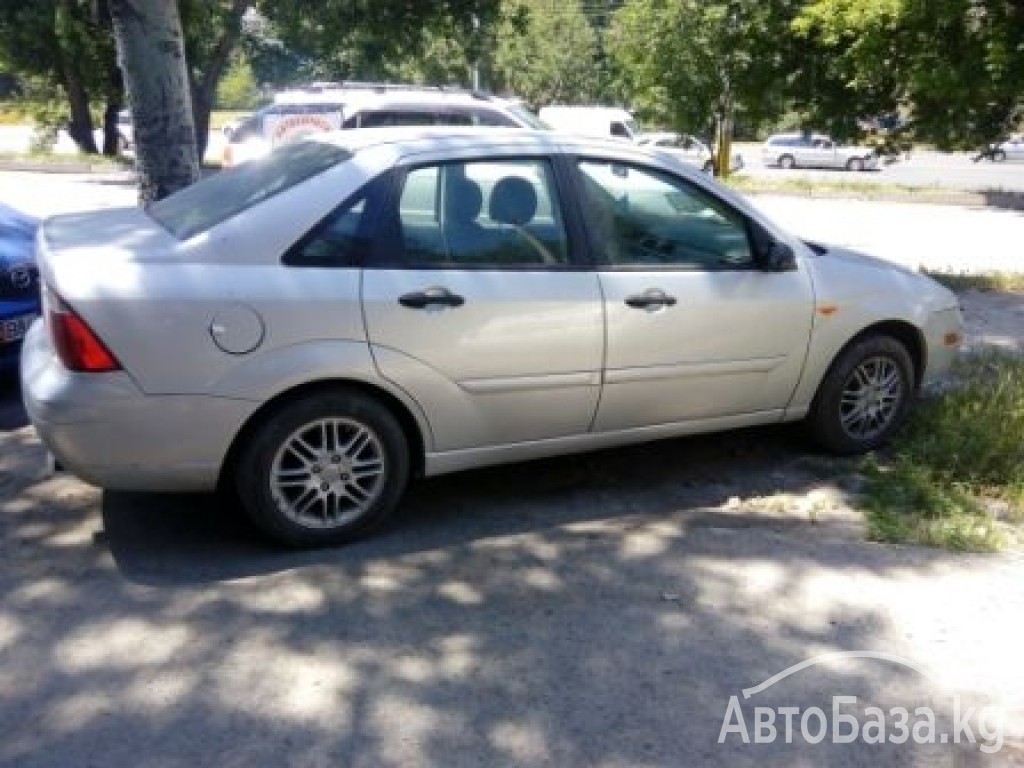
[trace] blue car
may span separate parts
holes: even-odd
[[[34,260],[34,240],[38,224],[36,219],[0,203],[0,374],[17,369],[22,339],[31,323],[40,313],[40,290],[38,273]]]

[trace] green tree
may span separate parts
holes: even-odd
[[[288,0],[284,2],[268,2],[259,5],[260,11],[272,22],[282,43],[306,63],[306,71],[313,79],[390,79],[398,76],[414,57],[420,56],[441,37],[458,43],[447,47],[447,54],[464,60],[460,65],[464,72],[475,56],[479,29],[490,29],[500,12],[500,0],[440,0],[436,2],[410,2],[406,0]]]
[[[228,109],[251,109],[259,102],[260,94],[248,57],[242,51],[236,51],[231,63],[220,81],[216,92],[215,103],[217,107]]]
[[[116,152],[116,113],[121,101],[121,88],[116,73],[113,43],[109,33],[109,17],[106,12],[106,3],[87,0],[37,0],[31,3],[0,2],[0,57],[12,71],[59,85],[67,102],[67,119],[63,126],[82,151],[96,154],[97,148],[93,134],[94,124],[90,105],[97,95],[105,99],[115,118],[104,123],[108,131],[103,148],[110,154]]]
[[[579,0],[570,0],[557,4],[544,0],[513,0],[505,7],[494,37],[492,69],[496,86],[517,95],[536,106],[558,103],[585,103],[601,99],[602,84],[596,64],[599,50],[597,34],[584,13]]]
[[[1004,0],[810,0],[793,24],[796,35],[818,48],[833,67],[830,88],[821,89],[821,95],[808,94],[807,103],[818,114],[835,115],[842,106],[834,102],[845,93],[847,113],[870,115],[901,108],[911,114],[913,137],[947,148],[965,148],[988,144],[1010,129],[1020,117],[1024,93],[1024,3]]]
[[[796,10],[797,0],[631,0],[616,12],[606,40],[625,90],[633,95],[633,106],[646,117],[688,132],[702,132],[713,123],[717,124],[716,140],[721,156],[728,156],[731,125],[736,114],[753,126],[780,113],[780,94],[784,91],[789,76],[787,50],[791,34],[789,26]]]

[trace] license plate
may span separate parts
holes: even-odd
[[[0,343],[4,343],[16,341],[22,339],[27,332],[31,324],[36,318],[37,314],[28,314],[6,319],[0,320]]]

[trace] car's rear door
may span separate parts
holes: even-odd
[[[369,341],[380,373],[419,401],[430,423],[436,452],[569,436],[587,432],[597,409],[604,344],[603,308],[597,275],[576,262],[578,237],[567,225],[560,196],[562,186],[555,163],[543,154],[501,153],[480,157],[468,149],[459,160],[449,149],[444,156],[422,156],[399,172],[383,231],[373,256],[364,264],[362,300]]]
[[[594,429],[598,431],[720,419],[771,421],[780,417],[799,380],[809,340],[813,313],[812,285],[804,269],[768,273],[755,264],[750,224],[744,215],[695,184],[655,167],[583,156],[575,162],[591,248],[601,282],[607,320],[607,346],[603,393]]]

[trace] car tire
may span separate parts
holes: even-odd
[[[830,452],[841,455],[849,455],[867,452],[887,442],[906,419],[916,391],[914,367],[906,347],[891,336],[873,335],[854,342],[838,355],[820,385],[806,420],[810,433],[817,443]]]
[[[376,399],[355,391],[339,389],[319,392],[285,404],[268,414],[257,426],[240,450],[233,477],[238,497],[253,523],[277,542],[294,547],[314,547],[339,544],[357,538],[382,522],[396,507],[406,487],[410,473],[409,445],[395,415]]]
[[[1006,153],[1002,150],[997,150],[993,152],[992,157],[993,162],[1001,163],[1006,161]]]
[[[714,160],[707,160],[702,167],[702,172],[708,175],[714,175]]]
[[[795,159],[792,155],[786,154],[778,157],[778,165],[781,169],[788,170],[796,167]]]
[[[849,159],[846,164],[846,170],[853,172],[860,172],[864,170],[865,166],[863,159],[854,157]]]

